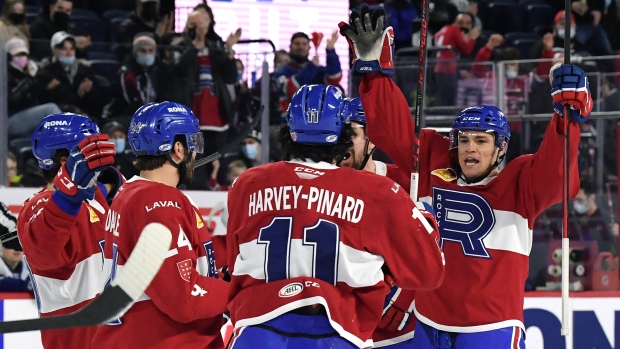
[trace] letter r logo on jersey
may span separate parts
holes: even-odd
[[[436,213],[436,218],[439,225],[442,247],[445,240],[461,243],[463,253],[467,256],[490,258],[488,251],[484,245],[483,240],[492,229],[495,223],[495,216],[493,210],[485,199],[478,194],[444,189],[433,187],[433,207]]]

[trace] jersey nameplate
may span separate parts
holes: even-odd
[[[450,182],[457,179],[456,175],[452,169],[436,169],[431,172],[431,174],[436,176],[447,182]]]

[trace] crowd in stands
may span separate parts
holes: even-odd
[[[251,120],[260,102],[260,79],[249,86],[243,77],[248,75],[234,48],[241,36],[240,29],[224,38],[214,31],[215,15],[205,1],[193,8],[181,33],[173,32],[174,12],[158,0],[105,1],[97,5],[75,0],[5,0],[0,17],[0,38],[5,39],[8,56],[9,120],[9,147],[16,157],[22,180],[11,185],[37,185],[36,176],[24,173],[34,169],[22,155],[32,130],[45,115],[62,111],[76,112],[87,115],[97,122],[101,128],[115,132],[119,154],[118,165],[129,178],[136,173],[128,157],[130,147],[124,144],[129,118],[138,107],[153,101],[174,101],[190,106],[199,118],[206,142],[205,155],[221,148]],[[494,95],[495,73],[491,61],[545,58],[550,60],[535,64],[511,64],[506,67],[506,104],[503,109],[509,115],[551,112],[547,74],[553,61],[562,59],[564,40],[563,3],[547,0],[433,0],[429,24],[432,46],[451,48],[430,52],[427,107],[461,107],[478,103],[495,104],[487,98]],[[289,47],[276,51],[271,74],[269,116],[273,132],[281,122],[281,114],[286,111],[290,97],[299,86],[310,83],[326,83],[338,86],[342,77],[339,55],[333,48],[339,34],[335,32],[326,41],[326,66],[319,66],[318,57],[310,54],[310,37],[304,33],[294,33]],[[620,41],[614,31],[619,27],[617,1],[573,1],[570,39],[574,57],[604,56],[618,54]],[[389,23],[394,27],[396,51],[418,46],[421,2],[417,0],[385,0]],[[239,149],[226,156],[216,172],[212,164],[200,169],[196,181],[190,189],[212,190],[227,188],[230,163],[240,159],[248,168],[261,162],[246,151],[247,145],[239,145]],[[612,73],[619,70],[615,59],[597,61],[585,60],[582,65],[587,71]],[[611,75],[602,82],[603,108],[617,95],[617,80]],[[532,146],[512,147],[509,159],[536,147],[538,139],[534,136]],[[279,160],[279,152],[274,142],[270,142],[270,160]],[[408,80],[409,71],[396,69],[395,80]],[[521,125],[517,121],[510,126],[519,140]],[[368,5],[375,6],[380,2],[367,0]],[[354,95],[356,88],[354,84],[348,88]],[[217,181],[209,182],[214,175]]]

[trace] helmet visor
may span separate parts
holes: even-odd
[[[450,149],[473,147],[482,147],[488,142],[495,145],[495,132],[491,130],[471,130],[473,129],[462,130],[452,129],[449,136],[450,142]],[[490,135],[490,138],[485,135]]]
[[[197,153],[202,154],[204,151],[204,141],[203,134],[200,132],[193,134],[188,134],[187,137],[188,144],[189,150],[193,152],[194,151]]]

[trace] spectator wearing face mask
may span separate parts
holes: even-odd
[[[76,107],[83,111],[92,118],[99,119],[106,96],[102,93],[98,82],[100,78],[95,76],[88,65],[81,61],[76,59],[76,37],[66,32],[62,31],[55,33],[52,37],[50,44],[53,56],[50,61],[41,68],[36,75],[39,94],[42,102],[54,102],[63,110],[70,110]]]
[[[457,57],[455,53],[464,56],[468,56],[473,50],[476,40],[480,34],[480,27],[473,27],[473,16],[468,13],[459,13],[456,17],[452,24],[445,25],[442,29],[437,32],[434,37],[435,45],[440,46],[451,46],[453,50],[442,50],[437,53],[437,58],[434,70],[438,92],[436,94],[437,99],[434,105],[441,106],[454,106],[456,101],[456,97],[458,78],[456,66]]]
[[[152,33],[157,43],[160,38],[173,29],[174,22],[173,19],[173,13],[167,14],[160,18],[159,13],[159,0],[136,0],[135,5],[135,11],[130,14],[121,24],[116,39],[117,43],[126,44],[122,47],[129,47],[132,43],[137,34],[145,32]],[[120,60],[124,60],[126,56],[130,54],[130,50],[122,50],[117,51]]]
[[[110,142],[114,142],[116,153],[113,166],[120,171],[123,176],[128,180],[134,176],[139,174],[139,172],[133,164],[135,156],[131,148],[127,143],[127,136],[126,132],[127,128],[117,121],[110,121],[103,126],[102,133],[108,134]]]
[[[7,75],[7,81],[8,95],[7,102],[9,118],[8,129],[9,140],[22,137],[29,137],[42,119],[47,115],[61,112],[58,106],[53,103],[40,104],[40,100],[35,78],[38,68],[36,64],[29,60],[29,52],[26,41],[16,37],[11,39],[6,43],[5,48],[8,60]]]
[[[122,119],[126,118],[127,123],[135,111],[142,106],[149,103],[162,101],[159,97],[158,93],[161,89],[158,84],[158,75],[161,62],[156,59],[157,45],[153,34],[146,32],[136,34],[132,44],[132,54],[126,58],[124,64],[119,71],[118,78],[113,84],[114,90],[116,94],[111,102],[106,107],[103,114],[104,119],[113,117]]]
[[[76,34],[74,25],[70,21],[70,17],[72,13],[73,5],[72,0],[51,0],[49,7],[49,11],[41,11],[38,16],[35,22],[30,25],[30,33],[32,57],[37,60],[41,60],[49,55],[49,42],[54,34],[60,31],[66,32],[70,34]],[[86,50],[91,44],[90,36],[74,36],[77,57],[82,58],[86,58]]]
[[[599,207],[597,202],[596,189],[596,184],[587,178],[581,181],[579,193],[572,202],[572,208],[575,216],[571,218],[573,224],[569,224],[570,229],[577,230],[582,239],[588,241],[597,241],[599,246],[600,251],[612,252],[616,257],[618,253],[618,246],[617,242],[618,236],[618,223],[611,223],[609,212],[604,212]]]
[[[27,42],[29,38],[30,34],[25,18],[25,4],[23,0],[7,0],[2,7],[2,14],[0,17],[0,42],[5,42],[14,37],[20,38]]]

